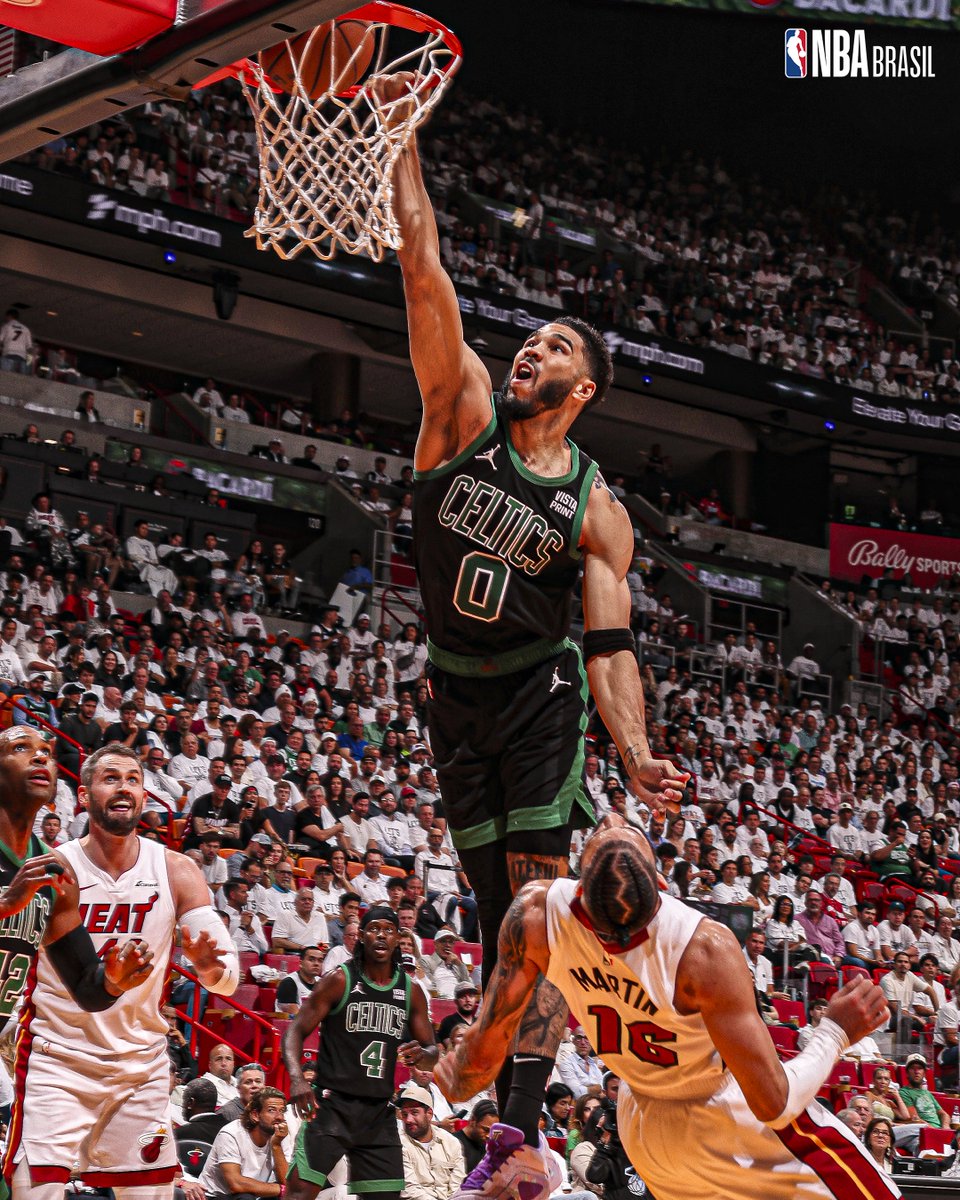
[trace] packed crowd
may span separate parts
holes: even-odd
[[[957,402],[960,377],[951,349],[929,349],[918,341],[891,337],[857,305],[856,259],[846,245],[825,238],[814,207],[806,211],[757,181],[735,181],[722,164],[687,155],[665,161],[592,139],[560,148],[541,117],[454,89],[424,137],[424,166],[437,208],[445,264],[458,282],[584,316],[596,324],[639,330],[889,397]],[[247,222],[257,199],[255,128],[238,85],[227,82],[192,96],[184,106],[165,101],[115,118],[109,124],[56,140],[30,156],[37,166],[101,186],[199,207]],[[514,212],[512,223],[500,222],[473,206],[466,217],[467,192]],[[556,232],[558,224],[596,235],[592,252],[572,241],[567,250]],[[845,227],[849,246],[867,249],[860,229]]]
[[[37,832],[51,846],[84,832],[72,786],[81,754],[118,740],[142,756],[150,798],[145,816],[149,836],[183,835],[182,850],[197,861],[237,948],[254,964],[274,953],[298,962],[276,988],[276,1011],[294,1013],[316,979],[348,959],[356,943],[359,915],[370,903],[385,902],[397,911],[405,967],[433,1001],[451,1002],[454,1022],[471,1019],[478,1003],[475,904],[446,827],[425,718],[425,645],[414,624],[392,637],[362,613],[348,629],[326,608],[304,640],[266,637],[250,588],[228,586],[239,565],[208,558],[209,577],[194,590],[160,561],[143,563],[157,602],[138,622],[118,610],[106,560],[95,565],[92,591],[76,591],[77,571],[52,551],[57,539],[71,539],[41,496],[15,543],[0,581],[0,689],[17,700],[14,722],[44,721],[58,728],[62,775],[54,812],[40,815]],[[960,750],[952,720],[941,726],[922,716],[899,725],[844,706],[834,715],[793,691],[802,656],[765,682],[753,633],[715,647],[725,664],[725,684],[697,682],[683,659],[666,666],[650,651],[660,628],[671,640],[684,636],[669,597],[636,572],[630,579],[654,750],[675,757],[694,777],[681,813],[665,822],[629,795],[616,749],[596,720],[589,732],[583,784],[599,813],[616,810],[647,833],[673,895],[752,909],[755,931],[744,950],[757,984],[758,1002],[776,1022],[773,1004],[815,964],[878,971],[895,1005],[898,1032],[935,1061],[941,1084],[954,1082],[958,1012],[948,993],[960,956]],[[588,1033],[576,1030],[558,1067],[544,1120],[555,1131],[592,1086],[602,1093],[615,1085],[588,1053]],[[447,1114],[428,1078],[413,1082],[430,1096],[431,1119],[476,1121],[475,1109]],[[570,866],[576,871],[583,836],[574,835]],[[946,675],[960,670],[953,639]],[[866,1045],[860,1057],[885,1055]],[[267,579],[262,568],[240,575]]]

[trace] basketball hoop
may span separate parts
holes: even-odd
[[[316,62],[316,38],[329,36],[324,26],[270,49],[274,59],[281,46],[286,48],[285,92],[270,75],[264,62],[265,52],[205,79],[202,87],[229,73],[240,81],[254,116],[259,156],[259,194],[252,227],[246,232],[262,250],[271,246],[282,259],[293,259],[308,248],[321,260],[331,260],[338,250],[382,261],[385,251],[400,249],[402,241],[394,212],[392,174],[399,155],[438,102],[463,58],[459,40],[437,20],[388,0],[375,0],[337,19],[370,23],[370,33],[350,52],[337,52],[340,39],[331,36],[324,44],[330,86],[318,94],[302,64]],[[415,80],[399,99],[381,103],[362,82],[336,92],[343,79],[411,72]],[[390,59],[386,49],[391,28],[415,35],[416,44]],[[376,40],[372,57],[368,37]]]

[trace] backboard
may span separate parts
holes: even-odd
[[[130,0],[131,19],[127,26],[118,18],[119,4],[109,3],[114,22],[108,27],[98,22],[103,37],[94,44],[108,49],[114,29],[118,46],[128,45],[131,36],[150,35],[140,44],[103,55],[75,48],[65,50],[0,81],[0,161],[15,158],[75,130],[102,121],[123,110],[165,98],[184,100],[192,88],[213,72],[254,54],[260,49],[334,19],[356,5],[349,0],[180,0],[172,19],[168,0]],[[33,17],[47,8],[0,0],[0,23],[51,38],[49,16],[41,27]],[[71,8],[96,12],[102,5],[102,0],[71,0]]]

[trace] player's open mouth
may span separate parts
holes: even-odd
[[[44,770],[35,770],[29,774],[29,781],[34,782],[48,784],[50,781],[51,777],[49,772]]]
[[[532,364],[528,361],[522,361],[516,369],[514,375],[511,380],[511,385],[527,383],[532,382],[536,377],[536,371]]]

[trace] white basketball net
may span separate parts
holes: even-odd
[[[332,88],[317,98],[310,98],[300,74],[300,59],[308,57],[313,40],[326,36],[321,25],[297,51],[288,40],[286,46],[296,87],[290,95],[274,91],[259,64],[239,75],[255,119],[259,157],[259,195],[252,227],[246,231],[261,250],[271,247],[284,259],[293,259],[308,248],[321,260],[331,260],[338,250],[380,261],[386,251],[400,249],[402,241],[393,208],[392,173],[398,157],[418,127],[438,103],[461,58],[446,45],[444,30],[420,34],[421,44],[388,62],[386,52],[390,19],[373,20],[373,15],[409,12],[396,5],[374,3],[343,16],[371,20],[376,49],[367,76],[413,71],[417,79],[400,99],[382,104],[364,87],[336,96]],[[340,47],[342,38],[331,37],[332,81],[355,77],[353,62],[366,51],[362,41],[349,57]]]

